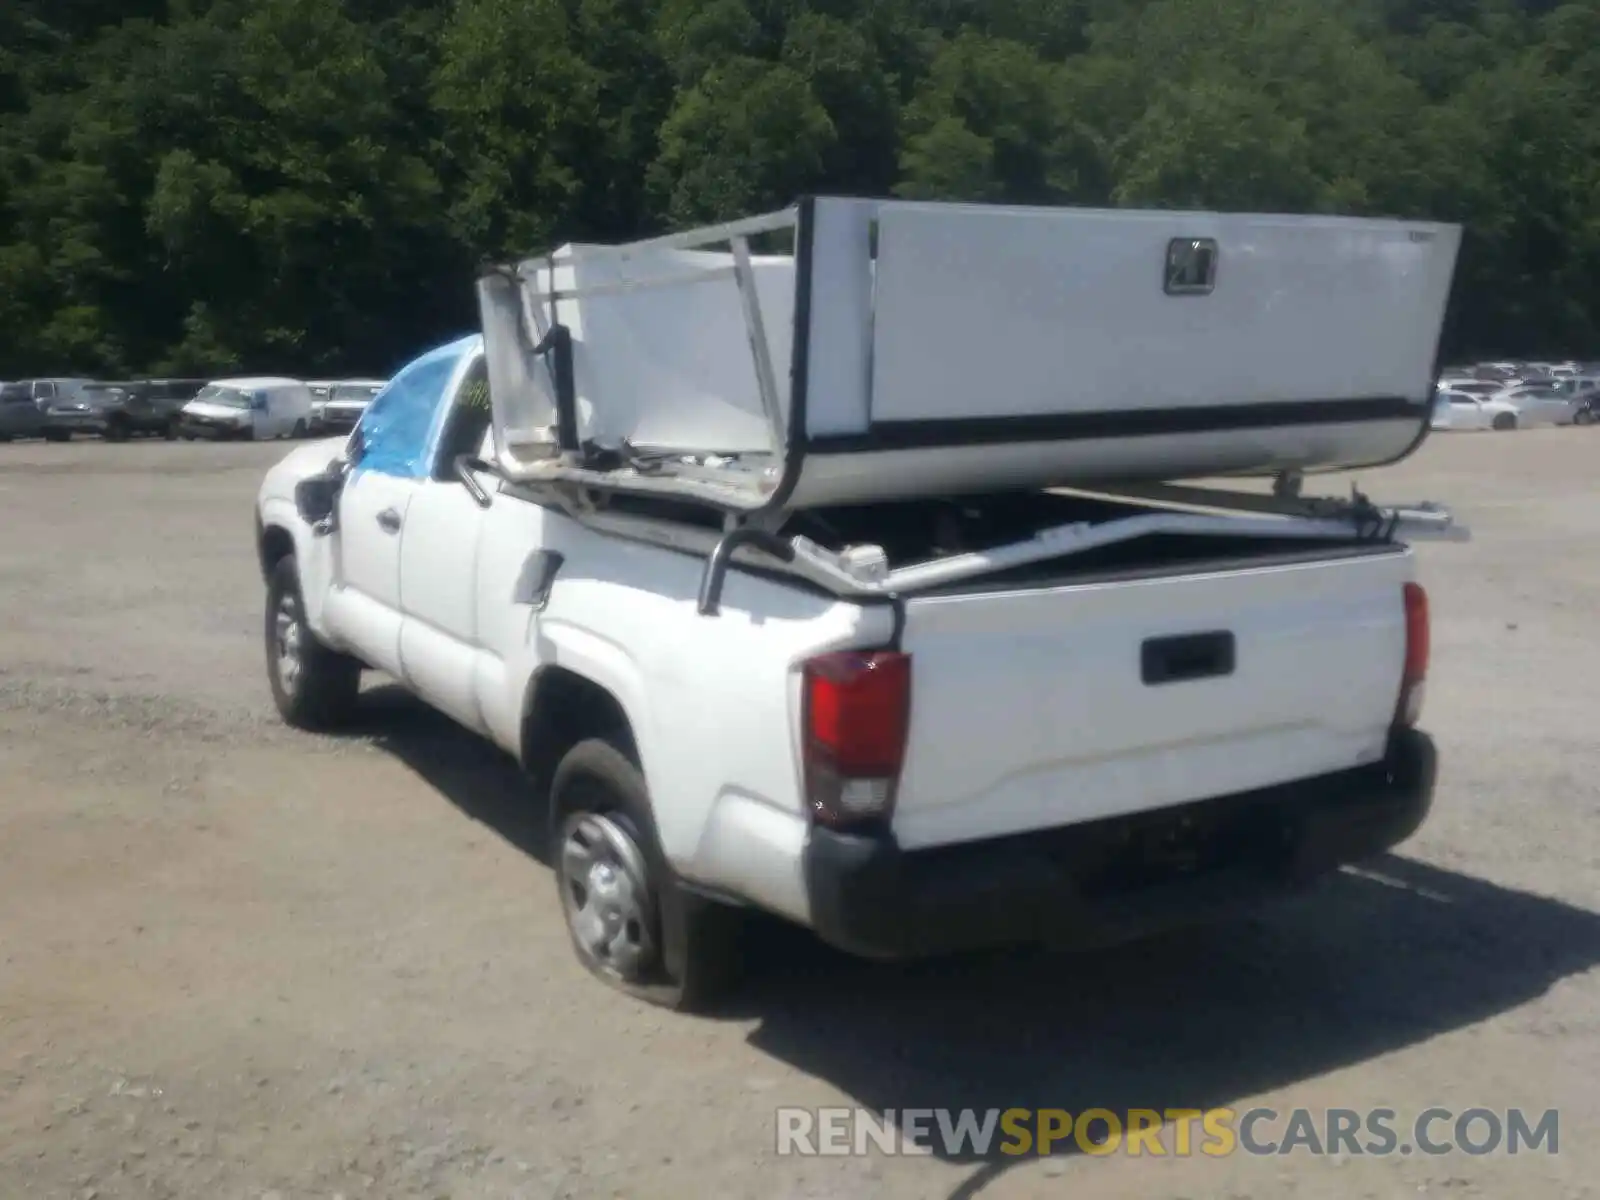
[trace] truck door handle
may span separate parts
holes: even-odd
[[[401,526],[401,516],[395,508],[386,508],[378,513],[376,519],[378,524],[385,532],[392,533],[398,532]]]
[[[1231,675],[1236,666],[1236,647],[1234,635],[1228,630],[1146,640],[1141,647],[1141,673],[1143,682],[1150,686]]]

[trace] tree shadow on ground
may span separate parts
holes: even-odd
[[[1390,854],[1251,918],[1106,951],[1075,954],[1020,952],[968,955],[901,965],[866,963],[832,951],[802,931],[777,921],[759,920],[747,951],[749,978],[724,1015],[757,1022],[749,1041],[774,1058],[826,1081],[867,1110],[1054,1108],[1069,1110],[1206,1109],[1319,1075],[1488,1019],[1537,997],[1561,980],[1600,965],[1600,914]],[[407,764],[462,811],[544,863],[543,819],[515,762],[395,687],[369,692],[360,732]],[[971,1197],[1020,1159],[935,1148],[936,1156],[977,1167],[952,1198]]]

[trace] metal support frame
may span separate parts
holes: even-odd
[[[667,520],[582,510],[568,504],[570,514],[594,530],[705,558],[697,610],[708,617],[718,615],[726,575],[739,551],[753,552],[758,566],[785,571],[846,599],[903,596],[1044,561],[1068,559],[1096,548],[1156,534],[1276,539],[1293,538],[1334,543],[1392,544],[1393,523],[1373,524],[1351,513],[1316,518],[1160,511],[1101,522],[1077,522],[1043,529],[1030,537],[980,551],[912,564],[889,571],[859,565],[801,535],[784,536],[751,524],[725,525],[722,533],[685,527]],[[1459,541],[1465,534],[1444,534]]]
[[[734,260],[734,273],[740,296],[762,404],[771,428],[774,455],[782,455],[785,445],[786,433],[768,339],[757,293],[747,238],[741,234],[731,239],[731,247]]]
[[[698,285],[732,279],[738,289],[759,395],[771,435],[773,456],[782,456],[787,433],[768,336],[757,293],[749,243],[750,236],[796,227],[799,218],[797,207],[767,214],[620,245],[574,247],[522,262],[512,271],[520,286],[524,313],[531,317],[534,305],[549,302],[553,313],[556,301],[628,293],[655,288]],[[650,251],[702,249],[725,242],[731,246],[732,265],[706,265],[653,276],[563,289],[556,287],[556,267],[585,260],[626,260]],[[548,287],[537,283],[537,271],[549,271]]]
[[[1470,529],[1460,524],[1449,510],[1431,501],[1378,505],[1353,487],[1350,498],[1286,494],[1275,485],[1271,494],[1171,483],[1135,484],[1099,490],[1060,489],[1074,493],[1167,506],[1178,506],[1219,514],[1255,513],[1302,521],[1343,523],[1347,529],[1357,525],[1364,530],[1381,529],[1385,536],[1454,541],[1470,541]]]

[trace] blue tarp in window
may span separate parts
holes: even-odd
[[[362,454],[356,469],[409,478],[426,478],[429,473],[435,445],[445,413],[448,388],[462,360],[477,348],[480,335],[471,335],[427,352],[403,367],[373,400],[361,418]]]

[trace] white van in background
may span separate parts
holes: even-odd
[[[313,399],[310,388],[304,381],[275,377],[253,377],[221,380],[208,384],[183,409],[179,423],[179,434],[186,440],[202,437],[217,439],[238,438],[257,440],[288,437],[303,437],[310,431]]]

